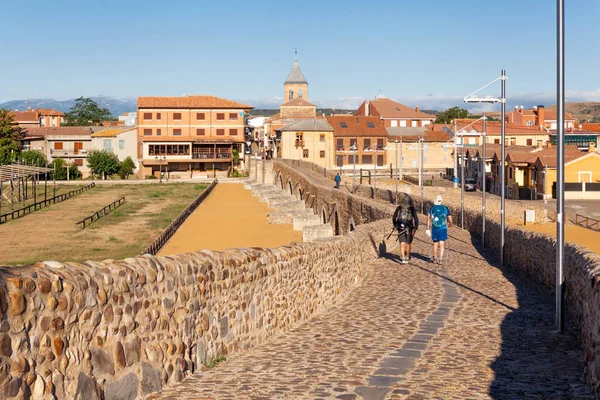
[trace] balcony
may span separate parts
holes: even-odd
[[[50,149],[50,153],[51,157],[62,157],[60,158],[69,157],[87,157],[87,150],[83,149],[78,150],[64,149]]]
[[[305,142],[302,140],[296,140],[295,143],[295,147],[297,148],[302,147],[302,149],[305,145]]]
[[[192,159],[205,160],[212,160],[216,159],[223,160],[231,160],[232,158],[232,153],[227,153],[224,152],[220,153],[196,153],[192,154]]]

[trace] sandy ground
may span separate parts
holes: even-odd
[[[266,214],[272,210],[252,196],[251,192],[244,189],[243,184],[222,184],[216,186],[209,196],[183,224],[171,239],[160,251],[159,255],[179,254],[204,249],[219,250],[238,247],[275,247],[293,242],[302,241],[302,233],[293,230],[291,225],[266,224]]]
[[[600,255],[600,233],[583,227],[572,225],[565,225],[565,241],[576,243],[582,245]],[[552,223],[548,224],[526,225],[525,229],[537,232],[548,234],[554,237],[556,236],[556,223]]]

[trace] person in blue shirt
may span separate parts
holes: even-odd
[[[339,189],[340,185],[341,177],[339,174],[340,173],[337,173],[334,180],[335,180],[335,188],[338,189]]]
[[[452,218],[450,214],[450,210],[443,203],[443,199],[441,195],[437,195],[434,202],[434,206],[428,211],[427,230],[427,234],[431,234],[434,245],[433,251],[434,255],[432,262],[437,264],[441,264],[443,259],[445,247],[445,242],[448,237],[448,228],[452,226]]]

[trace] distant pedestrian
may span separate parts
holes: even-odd
[[[398,232],[398,238],[400,245],[400,253],[401,263],[406,264],[410,261],[411,245],[419,224],[417,212],[413,204],[411,196],[405,195],[400,204],[396,209],[392,219],[394,226]]]
[[[434,206],[429,210],[427,224],[427,234],[432,236],[433,244],[433,263],[441,264],[444,256],[445,246],[445,242],[448,237],[448,228],[452,226],[452,218],[450,214],[450,210],[443,203],[443,199],[441,195],[437,195],[434,202]]]
[[[337,173],[334,179],[335,181],[335,188],[338,189],[339,189],[341,180],[341,177],[339,173]]]

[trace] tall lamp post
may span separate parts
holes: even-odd
[[[166,156],[156,156],[155,158],[159,164],[159,183],[162,183],[162,163],[165,159],[166,161]]]
[[[356,166],[357,148],[357,141],[349,147],[349,150],[353,151],[353,179],[352,190],[353,192],[355,187],[356,173]]]
[[[505,181],[506,183],[505,152],[505,116],[506,94],[506,82],[507,78],[506,74],[506,70],[501,70],[501,75],[497,78],[464,98],[465,103],[501,103],[501,161],[502,165],[501,172],[501,202],[500,206],[501,210],[501,227],[500,250],[500,260],[502,267],[504,264],[505,231],[505,206],[506,188]],[[474,95],[476,93],[499,80],[501,81],[501,98],[495,98],[490,96],[480,97]]]
[[[564,60],[565,48],[565,32],[564,27],[565,17],[564,0],[557,0],[557,140],[557,180],[556,189],[557,199],[556,236],[557,240],[556,247],[556,315],[555,322],[557,331],[562,332],[564,328],[563,308],[564,298],[564,278],[563,274],[564,252],[564,192],[565,188],[564,171],[564,123],[565,89],[565,64]]]
[[[482,114],[482,130],[481,134],[482,148],[481,164],[482,182],[482,244],[485,249],[486,216],[486,178],[487,174],[486,167],[486,144],[487,138],[486,134],[487,124],[487,117],[485,111]]]

